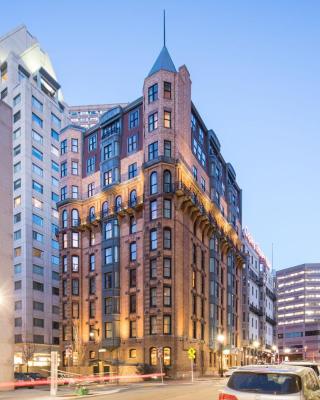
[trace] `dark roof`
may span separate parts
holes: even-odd
[[[148,75],[148,77],[161,70],[165,70],[171,72],[177,72],[175,66],[167,49],[164,45],[159,55],[150,71]]]

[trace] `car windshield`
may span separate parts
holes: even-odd
[[[247,372],[235,371],[231,376],[228,382],[227,386],[234,390],[246,392],[253,392],[265,394],[273,394],[277,395],[297,393],[301,391],[301,380],[299,376],[288,374],[253,372]]]

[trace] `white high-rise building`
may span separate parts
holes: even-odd
[[[59,199],[59,130],[65,126],[67,120],[61,90],[48,54],[43,50],[35,37],[30,34],[25,26],[21,26],[0,38],[0,98],[13,108],[13,253],[15,325],[15,364],[25,365],[29,360],[29,366],[42,367],[49,365],[49,351],[58,348],[59,342],[59,249],[56,233],[58,226],[58,215],[56,203]]]

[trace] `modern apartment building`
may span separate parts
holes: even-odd
[[[13,108],[13,224],[13,259],[15,306],[15,365],[26,364],[28,357],[30,366],[49,366],[49,351],[59,345],[59,247],[56,235],[58,228],[58,213],[56,205],[59,191],[59,132],[65,123],[65,114],[60,87],[48,55],[41,47],[37,39],[30,34],[24,25],[0,38],[0,98]]]
[[[98,124],[84,132],[82,128],[71,125],[62,130],[60,135],[61,169],[60,233],[61,259],[61,341],[62,359],[65,366],[79,366],[87,370],[123,373],[133,372],[145,365],[159,369],[158,354],[162,355],[164,365],[170,375],[178,376],[191,369],[187,351],[191,346],[196,350],[195,369],[199,374],[218,370],[220,346],[217,342],[217,334],[224,334],[223,356],[229,365],[241,364],[241,273],[243,262],[241,236],[241,194],[232,165],[223,159],[218,138],[214,132],[207,128],[191,98],[191,82],[189,72],[184,64],[177,71],[165,45],[143,83],[142,96],[125,107],[117,106],[102,115]]]
[[[86,129],[88,129],[99,123],[100,118],[102,114],[118,106],[125,107],[128,103],[123,103],[119,104],[108,104],[90,105],[72,106],[68,106],[68,114],[72,124],[80,126]]]
[[[276,272],[278,298],[277,307],[278,326],[277,331],[280,358],[292,360],[297,359],[320,360],[320,263],[304,264],[280,270]]]
[[[243,229],[243,250],[246,255],[246,261],[242,277],[243,281],[242,290],[242,320],[244,356],[243,361],[247,364],[255,363],[262,360],[268,362],[272,361],[276,356],[276,292],[275,282],[272,270],[269,263],[259,247],[255,242],[247,229]]]
[[[13,300],[13,280],[12,257],[12,111],[10,107],[0,100],[0,158],[2,164],[0,178],[0,244],[0,279],[0,322],[1,320],[0,341],[1,354],[0,361],[0,390],[9,388],[2,384],[13,381],[13,343],[14,332],[13,321],[14,317]]]

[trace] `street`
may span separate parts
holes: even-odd
[[[163,385],[159,383],[147,383],[135,384],[124,386],[113,386],[106,388],[98,388],[90,390],[96,399],[117,400],[192,400],[196,399],[203,400],[218,400],[218,391],[225,385],[226,379],[214,378],[216,379],[206,379],[197,381],[193,383],[187,382],[170,382]],[[21,399],[38,400],[45,400],[50,399],[49,390],[44,390],[40,389],[20,389],[12,392],[0,393],[0,400],[17,400]],[[68,395],[72,395],[72,391],[60,390],[56,398],[72,399]],[[81,398],[90,398],[89,397],[84,396]],[[100,391],[104,393],[99,394]]]

